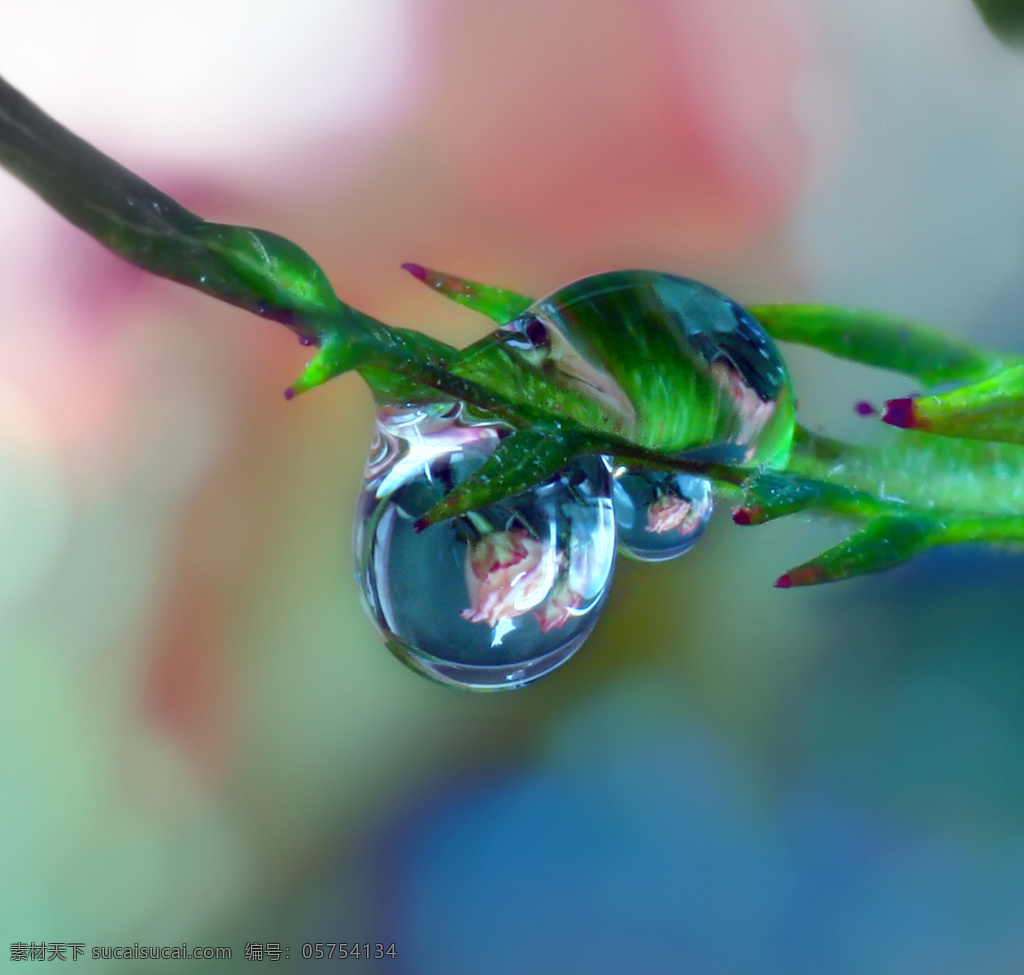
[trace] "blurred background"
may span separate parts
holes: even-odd
[[[797,519],[737,530],[724,511],[692,554],[664,566],[621,563],[602,623],[574,660],[529,690],[477,697],[427,683],[389,656],[359,608],[349,557],[351,513],[371,432],[371,398],[352,375],[287,404],[280,395],[308,358],[290,333],[120,263],[0,172],[0,952],[15,941],[219,945],[282,943],[286,970],[324,970],[300,957],[303,942],[394,942],[398,958],[345,966],[417,973],[1020,973],[1024,959],[1024,560],[1007,554],[945,551],[898,571],[822,589],[776,591],[774,578],[837,539],[837,529]],[[911,315],[982,343],[1024,349],[1024,60],[991,37],[968,0],[342,0],[163,2],[7,0],[0,11],[0,73],[67,125],[207,218],[270,229],[298,241],[323,265],[343,299],[376,316],[463,345],[489,326],[424,289],[397,267],[410,260],[539,296],[586,272],[647,266],[705,280],[744,302],[823,301]],[[804,424],[852,439],[876,436],[878,422],[853,415],[853,403],[909,393],[908,381],[789,349]]]

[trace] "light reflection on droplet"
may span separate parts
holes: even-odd
[[[609,474],[599,457],[576,462],[566,473],[527,492],[417,532],[413,524],[438,500],[482,465],[506,431],[491,424],[469,422],[460,406],[436,405],[400,409],[382,406],[357,508],[354,541],[356,573],[366,609],[394,653],[414,669],[441,682],[478,690],[511,689],[530,683],[566,661],[593,630],[608,591],[614,562],[615,530]]]

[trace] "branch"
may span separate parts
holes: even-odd
[[[75,225],[133,264],[289,327],[318,352],[286,395],[304,392],[346,371],[358,370],[380,402],[460,401],[512,430],[485,466],[424,516],[424,526],[535,487],[577,457],[599,453],[633,465],[708,477],[741,501],[733,517],[739,524],[752,525],[799,511],[859,522],[861,527],[833,549],[780,577],[782,587],[831,581],[885,568],[939,545],[970,542],[1003,544],[1024,541],[1024,359],[975,348],[924,326],[872,312],[801,305],[758,306],[750,310],[775,339],[809,345],[826,353],[916,377],[927,387],[950,382],[965,384],[951,392],[889,402],[885,420],[895,427],[873,447],[855,447],[798,429],[791,454],[767,465],[744,466],[712,461],[701,450],[671,449],[652,435],[624,435],[621,418],[599,397],[571,388],[509,353],[499,331],[460,351],[418,332],[387,326],[340,300],[317,263],[300,247],[269,231],[206,222],[63,127],[0,78],[0,163]],[[438,292],[503,324],[523,314],[534,303],[527,296],[408,264],[409,272]],[[654,348],[631,322],[638,370]]]

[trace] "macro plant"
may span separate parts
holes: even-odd
[[[1024,357],[981,350],[922,325],[875,312],[796,304],[742,307],[713,288],[667,272],[606,271],[558,288],[540,300],[411,264],[404,268],[437,293],[479,312],[498,326],[464,350],[376,320],[338,298],[322,270],[302,248],[272,232],[205,221],[61,126],[0,79],[0,163],[75,225],[133,264],[284,325],[317,352],[285,395],[289,399],[350,370],[363,377],[376,403],[376,427],[357,504],[354,534],[356,576],[365,607],[390,649],[419,672],[448,684],[480,690],[520,688],[567,661],[594,628],[610,588],[616,553],[649,562],[685,554],[701,536],[717,499],[732,505],[734,522],[751,526],[800,511],[851,523],[851,534],[829,550],[777,578],[780,589],[836,581],[888,568],[942,544],[1024,542]],[[860,447],[820,435],[797,421],[794,390],[776,340],[807,345],[829,354],[917,379],[921,394],[887,402],[877,443]]]

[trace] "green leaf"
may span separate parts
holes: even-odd
[[[937,330],[915,322],[875,312],[814,305],[761,305],[748,308],[771,336],[778,340],[811,346],[834,356],[917,377],[927,386],[949,381],[973,381],[992,374],[1006,361],[1014,357],[997,356],[946,336]]]
[[[532,299],[506,289],[495,287],[426,268],[418,264],[406,263],[401,266],[420,281],[456,303],[470,308],[503,325],[517,317],[533,303]]]
[[[790,570],[779,578],[774,585],[778,588],[800,587],[838,581],[889,568],[906,561],[928,548],[931,543],[935,525],[930,517],[908,517],[895,515],[880,517],[870,522],[845,540],[816,558]]]
[[[742,504],[733,512],[733,520],[739,525],[756,525],[799,511],[814,510],[844,517],[871,518],[895,505],[891,502],[886,502],[873,495],[797,475],[764,469],[755,473],[745,484]]]
[[[416,524],[419,529],[521,493],[551,478],[588,447],[585,437],[572,434],[557,435],[545,429],[524,429],[506,437],[477,472],[450,491],[443,500],[428,511]]]
[[[942,394],[913,398],[905,398],[888,401],[883,420],[891,425],[951,437],[1024,444],[1024,364],[1017,364],[1006,369],[989,379]]]

